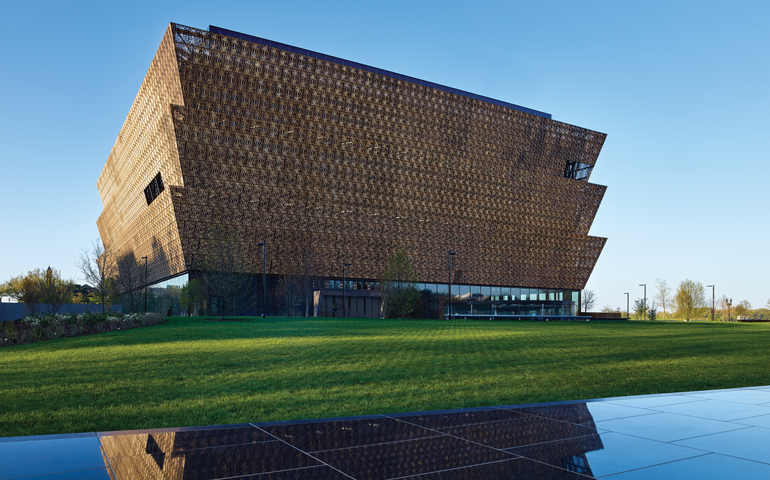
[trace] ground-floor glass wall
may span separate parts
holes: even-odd
[[[452,285],[452,315],[525,316],[578,316],[579,290],[470,285]],[[415,317],[428,318],[442,318],[448,315],[449,293],[449,284],[415,283],[416,287],[421,293],[418,309],[415,313]],[[345,287],[348,291],[363,290],[379,290],[379,282],[368,280],[347,279]],[[326,279],[322,282],[323,288],[333,290],[342,290],[342,281],[338,279]]]
[[[183,314],[180,304],[180,297],[181,289],[188,281],[189,275],[187,273],[150,285],[146,288],[146,310],[149,312],[154,312],[169,316],[178,316]],[[141,288],[138,292],[138,306],[137,310],[140,312],[145,312],[145,289]],[[128,299],[123,295],[122,302],[124,306],[123,312],[129,312]]]
[[[579,290],[469,285],[452,285],[452,315],[460,316],[578,316]],[[181,288],[188,282],[190,275],[187,273],[147,286],[147,310],[171,316],[186,315],[186,311],[182,311],[180,304]],[[449,295],[449,284],[416,283],[415,287],[421,292],[417,308],[413,316],[417,318],[444,318],[448,315]],[[247,308],[239,314],[256,315],[262,311],[261,276],[255,275],[253,281],[253,295],[249,298]],[[358,291],[369,291],[376,296],[380,288],[379,282],[371,280],[352,279],[346,281],[345,289],[352,293]],[[273,315],[275,279],[268,275],[267,315]],[[342,281],[338,279],[323,279],[318,286],[326,290],[342,290]],[[138,311],[144,311],[143,300]]]

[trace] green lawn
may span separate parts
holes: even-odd
[[[159,326],[0,348],[0,436],[8,436],[254,422],[551,401],[770,384],[767,347],[770,343],[770,324],[609,322],[423,321],[364,319],[258,319],[241,322],[220,322],[177,318]]]

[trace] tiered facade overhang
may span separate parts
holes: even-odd
[[[461,91],[214,27],[208,31],[170,24],[99,179],[98,186],[105,210],[97,222],[103,242],[114,251],[148,257],[149,283],[198,268],[213,231],[234,227],[240,234],[252,273],[262,272],[261,240],[267,241],[267,274],[282,274],[303,243],[311,240],[326,277],[341,277],[341,263],[348,262],[347,278],[378,279],[390,255],[399,247],[406,249],[421,282],[447,282],[448,250],[455,251],[453,283],[565,289],[583,288],[607,239],[587,235],[606,188],[588,182],[606,135],[550,119],[550,115]]]

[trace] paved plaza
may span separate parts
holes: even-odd
[[[528,405],[516,405],[443,411],[419,412],[318,420],[28,437],[0,438],[0,478],[149,480],[154,479],[247,479],[251,480],[350,479],[559,479],[610,478],[614,480],[670,478],[702,480],[708,478],[770,479],[770,386],[756,387]]]

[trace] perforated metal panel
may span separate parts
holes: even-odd
[[[148,255],[148,278],[150,282],[185,271],[176,217],[171,200],[171,191],[166,187],[149,206],[143,190],[160,174],[166,186],[180,187],[184,184],[178,156],[178,148],[169,105],[184,105],[179,77],[172,28],[169,26],[125,121],[97,183],[104,209],[97,222],[103,243],[119,253],[133,252],[138,260]]]
[[[593,167],[606,135],[559,122],[547,117],[265,44],[173,24],[167,33],[98,183],[106,209],[99,222],[104,242],[145,255],[154,241],[165,257],[154,262],[153,278],[197,268],[212,230],[228,226],[239,230],[253,272],[262,272],[262,250],[254,244],[266,239],[268,274],[281,274],[303,240],[310,239],[323,260],[325,276],[341,276],[341,262],[350,262],[348,278],[379,278],[391,253],[402,246],[413,261],[420,282],[447,282],[447,251],[459,252],[454,261],[455,283],[582,289],[607,239],[587,235],[606,187],[587,182],[591,169],[580,179],[564,178],[570,162]],[[159,170],[167,188],[147,207],[142,190]]]

